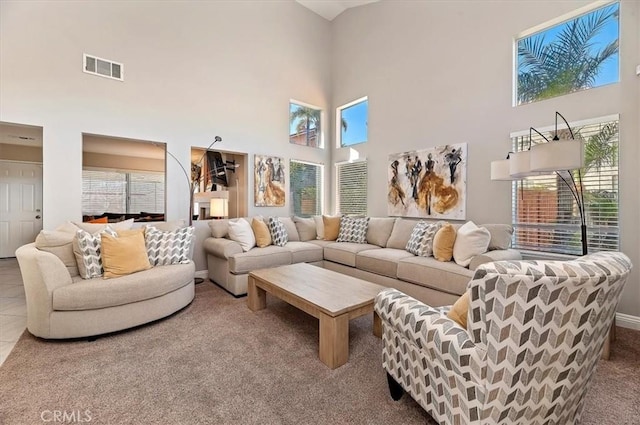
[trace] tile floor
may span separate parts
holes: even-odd
[[[9,259],[0,259],[0,366],[2,364],[13,348],[15,344],[26,328],[26,306],[24,288],[17,260],[14,258]]]

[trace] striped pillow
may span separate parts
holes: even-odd
[[[350,242],[362,244],[366,243],[366,235],[369,221],[369,217],[362,217],[358,218],[345,216],[342,216],[340,220],[340,227],[338,237],[335,242]]]
[[[104,271],[103,269],[101,253],[101,234],[104,233],[116,238],[117,234],[109,225],[101,232],[93,234],[81,229],[77,230],[76,235],[77,247],[80,255],[76,257],[78,264],[78,271],[82,278],[86,279],[90,279],[102,276]]]
[[[152,266],[176,264],[179,263],[188,263],[190,260],[190,251],[194,236],[194,228],[191,226],[178,229],[174,231],[162,231],[152,226],[145,226],[145,244],[149,261]]]

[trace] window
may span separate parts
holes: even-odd
[[[367,215],[367,162],[361,159],[360,161],[340,163],[336,165],[337,171],[337,212],[341,214],[356,214]]]
[[[113,213],[138,213],[142,212],[157,213],[164,213],[164,173],[125,171],[97,169],[83,169],[83,181],[82,210],[84,215],[99,215],[106,212]]]
[[[306,146],[315,147],[322,147],[320,129],[321,131],[321,110],[311,106],[293,102],[290,102],[290,143]]]
[[[340,142],[340,147],[345,147],[361,143],[367,142],[368,138],[368,98],[365,97],[337,108],[336,121],[339,125],[337,129],[338,139]]]
[[[323,166],[319,164],[315,164],[292,160],[290,162],[290,187],[293,210],[294,215],[302,217],[308,217],[322,214],[322,201],[323,197],[322,184],[322,172]]]
[[[597,9],[575,14],[568,20],[564,17],[560,18],[551,26],[547,24],[542,31],[537,28],[527,31],[516,40],[517,48],[517,71],[516,104],[529,103],[612,83],[619,82],[619,54],[618,49],[619,27],[619,6],[617,2]]]
[[[576,255],[582,255],[581,242],[580,216],[573,196],[558,174],[550,174],[513,182],[512,187],[512,217],[514,228],[514,248],[518,249]],[[604,118],[571,125],[575,138],[583,140],[585,164],[581,170],[587,229],[587,237],[589,252],[612,250],[619,250],[619,245],[618,134],[618,116]],[[521,151],[529,148],[529,132],[516,134],[512,140],[514,150]],[[578,183],[578,170],[574,170],[570,176],[567,172],[560,172],[567,179],[574,178]],[[541,132],[551,140],[553,129],[543,129]],[[531,140],[533,144],[545,141],[538,135]],[[550,137],[544,133],[548,130]]]

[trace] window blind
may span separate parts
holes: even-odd
[[[315,215],[320,215],[322,212],[322,165],[292,160],[290,162],[290,188],[293,210],[293,214],[302,217],[309,217]]]
[[[574,255],[581,255],[580,213],[574,197],[562,178],[570,182],[573,178],[579,186],[578,172],[582,178],[582,185],[586,218],[588,247],[589,252],[619,250],[619,227],[618,148],[619,144],[618,131],[618,120],[590,124],[572,128],[575,138],[583,141],[585,163],[583,169],[532,177],[512,183],[512,219],[515,231],[513,245],[515,249],[549,252]],[[529,148],[529,135],[513,137],[513,151],[521,151]],[[537,135],[531,140],[533,144],[545,142],[543,138]],[[549,140],[553,139],[553,134],[545,135]]]
[[[129,172],[114,170],[107,170],[85,169],[83,173],[82,208],[83,215],[100,215],[106,212],[115,213],[138,213],[142,212],[157,213],[164,213],[164,177],[163,173],[139,172]]]
[[[357,161],[337,164],[337,212],[343,214],[352,214],[367,215],[367,161]]]

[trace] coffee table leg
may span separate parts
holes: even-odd
[[[247,304],[250,310],[257,311],[266,308],[266,291],[256,285],[255,279],[251,276],[248,277],[247,298]]]
[[[382,326],[381,319],[378,314],[374,311],[373,314],[373,333],[375,337],[381,338],[382,336]]]
[[[344,314],[336,317],[329,316],[321,312],[319,318],[319,354],[320,360],[332,369],[334,369],[346,363],[349,355],[349,322],[348,315]]]

